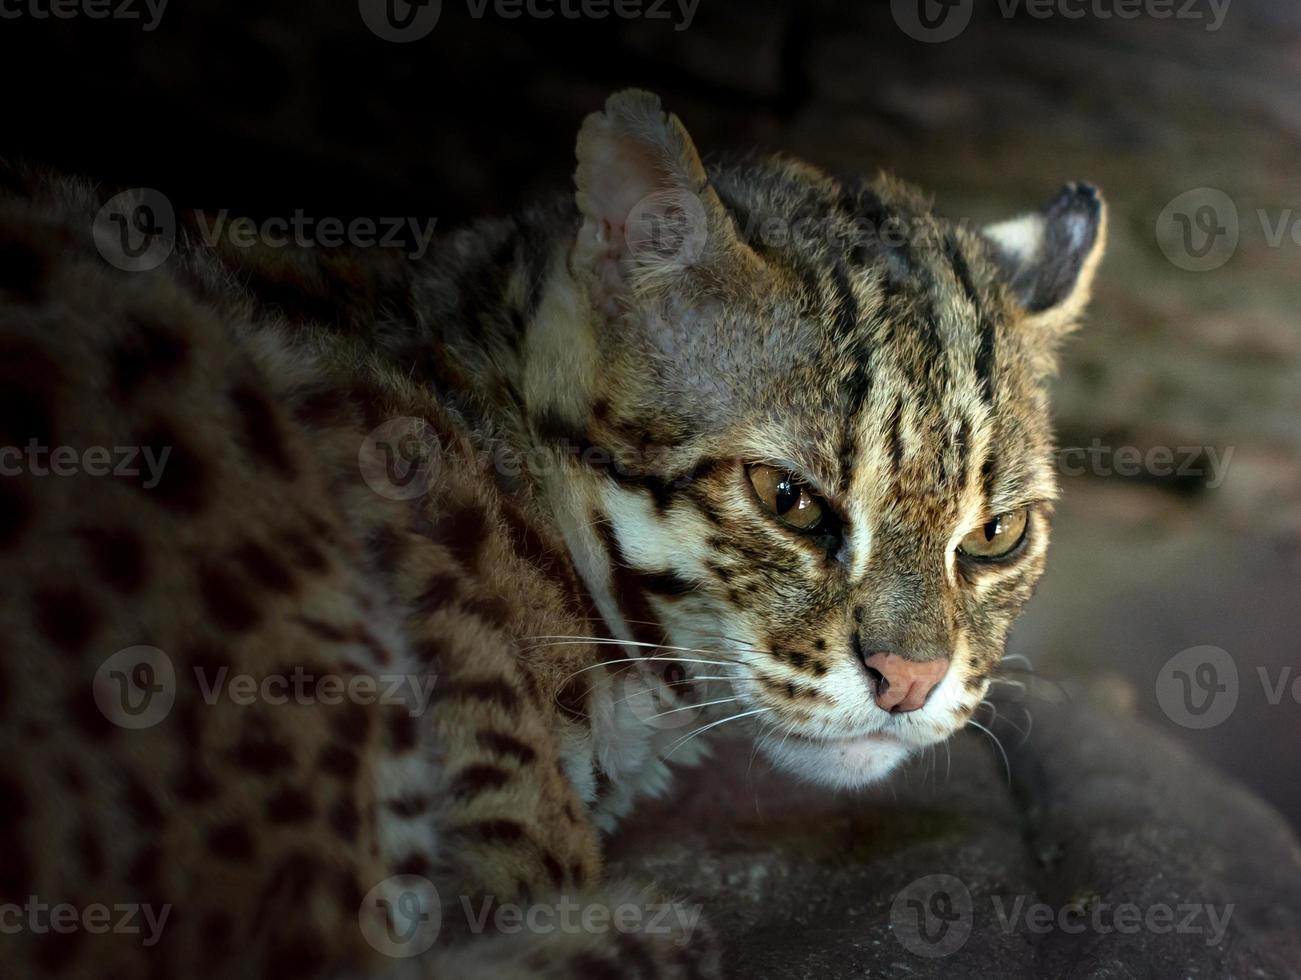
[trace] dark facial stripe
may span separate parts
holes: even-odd
[[[965,490],[968,482],[970,425],[967,419],[963,418],[960,423],[955,439],[955,449],[957,468],[957,488],[960,492]]]
[[[995,339],[993,325],[981,302],[970,273],[968,264],[953,233],[949,232],[945,239],[945,252],[952,266],[955,275],[967,299],[972,305],[976,315],[980,333],[980,341],[975,361],[975,372],[980,383],[985,401],[989,404],[993,404],[993,371],[995,351]]]
[[[993,490],[995,478],[994,471],[995,465],[991,450],[991,455],[984,460],[981,470],[982,490],[984,498],[987,502],[993,500]]]
[[[904,452],[901,434],[902,413],[903,407],[902,398],[897,398],[889,419],[888,436],[888,445],[890,453],[893,473],[897,475],[901,469]]]
[[[611,591],[634,639],[657,646],[663,642],[663,631],[643,589],[642,576],[629,566],[610,523],[598,514],[594,514],[590,522],[596,527],[606,550],[610,568]]]
[[[838,260],[832,270],[832,284],[837,300],[837,311],[835,325],[836,335],[842,338],[852,336],[857,326],[859,318],[859,306],[851,285],[843,262]]]
[[[858,418],[862,413],[870,395],[872,380],[871,350],[863,342],[855,359],[855,365],[848,384],[847,390],[849,406],[846,414],[845,433],[840,452],[840,484],[842,491],[847,491],[852,482],[854,461],[856,456],[856,449],[854,435],[858,428]]]
[[[980,344],[975,361],[975,369],[977,376],[980,381],[984,398],[987,403],[992,405],[994,400],[993,374],[995,353],[995,341],[993,327],[989,321],[982,319]]]
[[[639,573],[638,578],[644,590],[663,597],[678,597],[692,593],[696,587],[694,583],[671,571],[667,570],[653,573]]]

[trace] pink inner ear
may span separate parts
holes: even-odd
[[[588,171],[592,180],[587,190],[589,218],[609,226],[612,238],[622,242],[628,215],[639,202],[651,194],[671,187],[672,183],[653,148],[633,137],[608,134],[595,147]]]

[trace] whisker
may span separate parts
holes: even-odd
[[[736,663],[674,657],[645,656],[624,663],[619,661],[600,662],[589,665],[571,673],[561,680],[561,686],[580,674],[591,670],[614,667],[621,671],[632,669],[645,662],[654,661],[681,663],[706,664],[716,666],[733,667],[744,666]]]
[[[1030,673],[1035,673],[1035,669],[1032,663],[1027,656],[1019,654],[1006,654],[1001,658],[1000,663],[1010,663],[1014,661],[1019,661],[1025,664],[1025,670]]]
[[[1001,715],[996,704],[984,698],[976,707],[985,707],[989,708],[992,714],[991,719],[992,724],[1002,721],[1022,736],[1022,741],[1018,744],[1023,745],[1028,737],[1028,733],[1024,730],[1008,719]]]
[[[691,739],[709,730],[725,723],[771,710],[766,706],[737,714],[712,723],[695,730],[677,741],[661,759],[667,760],[679,747]]]
[[[706,649],[610,638],[558,635],[542,635],[521,638],[525,640],[549,641],[522,649],[534,649],[551,646],[591,644],[596,645],[616,645],[700,653],[717,653],[718,651]]]
[[[693,626],[687,628],[693,633],[710,638],[724,640],[737,646],[749,652],[766,654],[767,652],[746,641],[732,635],[711,630],[701,629]],[[647,620],[625,619],[622,621],[628,625],[634,625],[664,628],[664,624],[660,622]],[[607,625],[602,617],[579,617],[584,622],[598,622]]]
[[[1011,785],[1010,764],[1008,757],[1001,743],[995,734],[987,728],[974,720],[968,720],[966,724],[972,726],[985,733],[994,743],[1003,759],[1008,784]]]
[[[656,693],[653,688],[648,687],[611,702],[614,706],[641,696],[652,695]],[[673,682],[673,685],[690,682],[698,681],[731,680],[734,678],[718,675],[712,676],[689,677],[682,680]]]
[[[742,699],[737,696],[704,702],[697,704],[690,704],[667,710],[651,716],[644,720],[649,721],[670,714],[695,708],[702,708],[713,705],[734,702]]]

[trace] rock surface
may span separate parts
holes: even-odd
[[[895,791],[834,794],[797,784],[735,744],[723,746],[713,765],[688,774],[673,797],[650,808],[615,838],[615,871],[654,877],[676,894],[690,896],[723,936],[729,975],[784,980],[836,977],[984,978],[1041,977],[1117,980],[1145,978],[1297,978],[1301,972],[1301,847],[1279,814],[1131,715],[1132,692],[1118,684],[1073,701],[1035,701],[1029,739],[1016,733],[1026,720],[1020,704],[1001,704],[993,728],[1007,749],[1012,781],[988,738],[972,730],[955,740],[950,760],[942,750],[895,781]]]

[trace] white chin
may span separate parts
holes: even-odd
[[[816,740],[790,737],[772,744],[765,744],[763,750],[778,766],[811,782],[838,788],[861,787],[883,780],[912,754],[914,747],[886,735],[868,735],[855,738]]]

